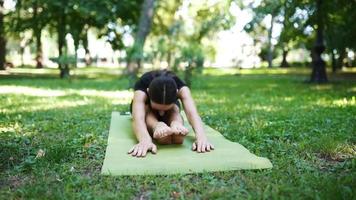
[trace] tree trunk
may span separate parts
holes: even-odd
[[[317,0],[317,29],[317,36],[316,41],[313,48],[312,53],[313,67],[310,82],[319,83],[324,83],[328,81],[326,72],[325,63],[321,56],[322,52],[326,49],[325,48],[323,40],[323,32],[324,22],[322,16],[322,0]]]
[[[24,52],[25,46],[22,46],[21,44],[20,49],[20,55],[21,63],[21,67],[24,67]]]
[[[282,61],[280,67],[283,68],[288,68],[289,66],[289,64],[287,60],[287,56],[289,52],[288,49],[283,48],[282,59]]]
[[[77,37],[74,41],[75,53],[74,51],[75,56],[75,60],[74,65],[75,69],[77,66],[78,54],[77,53],[79,46],[79,37]]]
[[[74,67],[77,68],[78,55],[77,50],[78,52],[79,45],[75,45],[75,53],[74,57],[75,55]]]
[[[271,15],[271,21],[270,28],[268,32],[268,53],[267,57],[268,63],[268,68],[272,68],[273,52],[272,41],[271,43],[272,39],[273,28],[274,20],[275,16]]]
[[[337,69],[337,67],[335,55],[334,49],[332,49],[331,52],[332,70],[333,73],[336,73]]]
[[[5,64],[6,46],[6,41],[4,35],[5,35],[4,26],[4,16],[3,11],[4,9],[3,4],[4,6],[4,1],[2,0],[0,0],[0,70],[5,70]]]
[[[63,57],[63,50],[65,46],[66,25],[66,17],[64,11],[65,10],[63,10],[58,20],[57,30],[58,38],[58,43],[59,59],[58,66],[60,70],[60,78],[68,78],[70,73],[69,72],[69,67],[67,63],[62,63]]]
[[[36,68],[43,68],[42,59],[42,49],[41,36],[42,30],[37,30],[39,31],[35,33],[36,41]]]
[[[42,29],[40,25],[41,24],[35,24],[33,29],[36,40],[36,59],[35,57],[36,63],[36,68],[43,68],[42,59],[42,45],[41,41]],[[36,0],[33,5],[33,18],[36,20],[34,21],[39,21],[38,18],[38,3]]]
[[[337,61],[337,65],[336,66],[338,70],[341,70],[343,68],[344,64],[344,60],[346,56],[346,51],[345,49],[341,49],[340,51],[339,49],[339,57]]]
[[[88,68],[89,64],[90,66],[92,62],[90,55],[90,53],[88,45],[88,30],[87,27],[84,31],[84,36],[82,38],[83,45],[85,52],[85,63]]]
[[[146,38],[150,32],[153,18],[154,10],[154,6],[155,0],[144,0],[142,6],[141,11],[141,15],[139,21],[138,29],[136,35],[135,34],[135,39],[132,51],[128,54],[127,65],[127,72],[129,76],[130,80],[130,86],[133,86],[133,81],[137,78],[137,74],[140,69],[142,64],[141,65],[143,54],[143,49]]]

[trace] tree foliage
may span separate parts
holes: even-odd
[[[278,38],[278,42],[275,48],[283,53],[285,57],[289,50],[297,48],[306,48],[311,50],[315,40],[318,20],[322,20],[323,26],[323,31],[325,38],[326,49],[328,53],[338,54],[339,59],[344,59],[346,49],[347,50],[355,50],[355,38],[352,36],[355,31],[355,27],[352,22],[355,17],[356,1],[340,0],[327,0],[322,1],[321,13],[319,18],[317,12],[317,6],[314,0],[309,0],[295,1],[289,0],[262,0],[259,4],[253,3],[247,5],[247,8],[251,9],[253,14],[252,20],[245,26],[245,30],[252,35],[254,35],[253,31],[261,32],[257,27],[265,26],[262,22],[268,15],[273,19],[277,19],[272,23],[277,23],[282,26],[282,30]],[[284,58],[281,65],[282,66],[288,66],[287,62]],[[269,39],[270,41],[271,35],[267,33]],[[270,28],[273,27],[271,22]]]
[[[15,33],[21,33],[30,30],[36,40],[37,54],[36,58],[41,55],[41,33],[43,29],[47,29],[52,35],[57,37],[58,58],[54,60],[64,60],[72,55],[67,55],[66,39],[65,38],[68,33],[73,37],[75,49],[75,58],[76,56],[76,51],[81,43],[88,52],[87,32],[91,28],[97,29],[100,37],[106,36],[114,49],[120,49],[124,48],[122,44],[122,33],[119,32],[119,26],[129,25],[134,27],[138,20],[139,14],[139,10],[142,0],[131,1],[129,0],[93,0],[89,1],[79,0],[64,0],[60,1],[52,0],[17,0],[15,10],[8,15],[11,20],[10,32]],[[60,70],[60,74],[61,78],[69,76],[69,66],[63,62],[57,62]]]

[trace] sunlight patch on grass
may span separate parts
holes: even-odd
[[[280,75],[291,74],[305,74],[305,75],[310,73],[310,69],[308,68],[300,68],[292,67],[290,68],[259,68],[249,69],[229,68],[204,68],[203,74],[206,75],[213,75],[217,76],[224,75],[231,75],[235,74],[248,75],[275,75],[282,74]]]
[[[356,104],[356,100],[354,95],[351,99],[343,98],[344,99],[334,100],[332,103],[332,104],[337,106],[340,107],[351,106],[355,106]]]
[[[331,85],[316,85],[312,87],[311,88],[311,89],[316,90],[320,90],[320,91],[324,90],[328,90],[333,89],[333,86]]]
[[[283,100],[289,102],[290,102],[296,98],[292,97],[284,97]]]
[[[8,70],[10,73],[21,74],[38,74],[36,75],[45,74],[54,74],[52,75],[58,74],[59,76],[59,71],[58,69],[46,68],[41,69],[29,68],[12,68]]]
[[[18,86],[0,86],[0,94],[18,94],[30,96],[47,97],[55,97],[62,96],[66,95],[66,92],[62,90],[53,90],[36,88],[32,87]]]
[[[11,132],[15,132],[20,129],[20,127],[18,123],[17,122],[12,125],[11,126],[7,125],[6,126],[4,125],[0,125],[0,133]]]
[[[31,96],[40,97],[59,97],[69,95],[77,95],[89,97],[101,97],[109,100],[113,100],[115,104],[128,104],[133,97],[133,92],[129,90],[107,91],[98,90],[84,89],[80,90],[70,89],[65,90],[45,89],[37,88],[33,87],[17,86],[8,86],[0,86],[0,94],[11,94]]]
[[[133,92],[129,90],[111,91],[104,91],[92,90],[84,89],[82,90],[78,90],[74,91],[70,90],[71,93],[74,93],[83,96],[102,97],[108,99],[115,99],[116,104],[118,102],[121,104],[128,103],[133,97]]]
[[[253,110],[264,111],[269,112],[278,111],[278,110],[275,106],[267,105],[255,105],[251,108],[253,108]]]
[[[103,77],[101,76],[106,75],[117,76],[122,74],[122,69],[118,68],[98,67],[88,67],[84,68],[73,68],[69,71],[72,76],[76,76],[80,75],[82,76],[86,76],[90,78]],[[22,75],[29,75],[27,74],[36,75],[58,75],[59,78],[59,70],[56,68],[43,68],[41,69],[26,67],[22,68],[11,68],[5,71],[1,72],[0,71],[0,75],[7,75],[11,74]]]
[[[87,105],[91,104],[94,101],[86,99],[82,100],[62,100],[58,101],[54,100],[42,99],[41,100],[36,103],[37,104],[19,106],[17,109],[10,109],[12,108],[6,109],[2,109],[2,112],[9,114],[14,113],[30,111],[32,112],[37,111],[53,110],[58,109],[75,107]]]
[[[348,158],[356,158],[356,146],[354,143],[353,145],[349,144],[344,144],[339,146],[338,146],[336,150],[338,152],[342,154]]]
[[[356,100],[355,96],[350,97],[352,98],[346,98],[346,97],[339,99],[335,100],[331,100],[333,101],[324,98],[320,99],[317,100],[315,104],[319,106],[328,107],[340,107],[355,106],[356,104]]]
[[[240,74],[288,74],[290,70],[286,69],[270,69],[265,68],[261,69],[244,69],[239,71]]]
[[[240,71],[236,68],[224,68],[220,69],[216,68],[204,68],[203,73],[205,75],[230,75],[238,73]]]
[[[356,92],[356,87],[354,87],[347,90],[349,92]]]

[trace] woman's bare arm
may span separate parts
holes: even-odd
[[[191,125],[196,135],[196,137],[205,136],[204,130],[203,128],[203,124],[201,119],[196,108],[194,101],[191,95],[190,90],[188,87],[183,87],[179,90],[179,94],[178,94],[182,101],[184,109],[185,112],[189,122]]]
[[[127,152],[133,156],[140,157],[144,157],[149,149],[153,152],[151,153],[157,153],[157,148],[155,144],[153,144],[152,139],[149,134],[145,120],[146,111],[145,108],[145,102],[147,97],[145,93],[141,91],[135,91],[133,101],[132,108],[132,112],[133,122],[132,124],[134,133],[139,143],[135,145]]]
[[[184,110],[187,116],[188,120],[192,127],[195,133],[196,137],[196,141],[193,145],[193,150],[197,150],[198,152],[202,152],[209,151],[214,148],[213,145],[208,142],[203,126],[203,123],[199,115],[193,99],[189,88],[187,87],[182,87],[179,91],[178,95],[182,101],[184,108]]]
[[[152,140],[147,129],[147,126],[145,120],[146,111],[145,110],[145,102],[147,98],[146,94],[144,92],[140,91],[135,91],[134,94],[132,108],[133,125],[133,129],[137,139],[139,142],[144,141]]]

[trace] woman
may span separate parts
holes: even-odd
[[[133,120],[133,129],[138,142],[128,153],[137,157],[144,157],[148,150],[156,154],[157,148],[152,140],[154,139],[160,144],[182,144],[185,136],[188,134],[188,130],[183,124],[183,119],[180,113],[180,104],[178,98],[183,103],[183,107],[189,122],[195,132],[196,140],[193,144],[192,149],[198,152],[207,152],[214,149],[213,145],[209,143],[203,128],[203,124],[196,108],[189,89],[184,82],[171,72],[164,70],[154,71],[145,73],[136,83],[134,87],[135,92],[131,105],[131,109]]]

